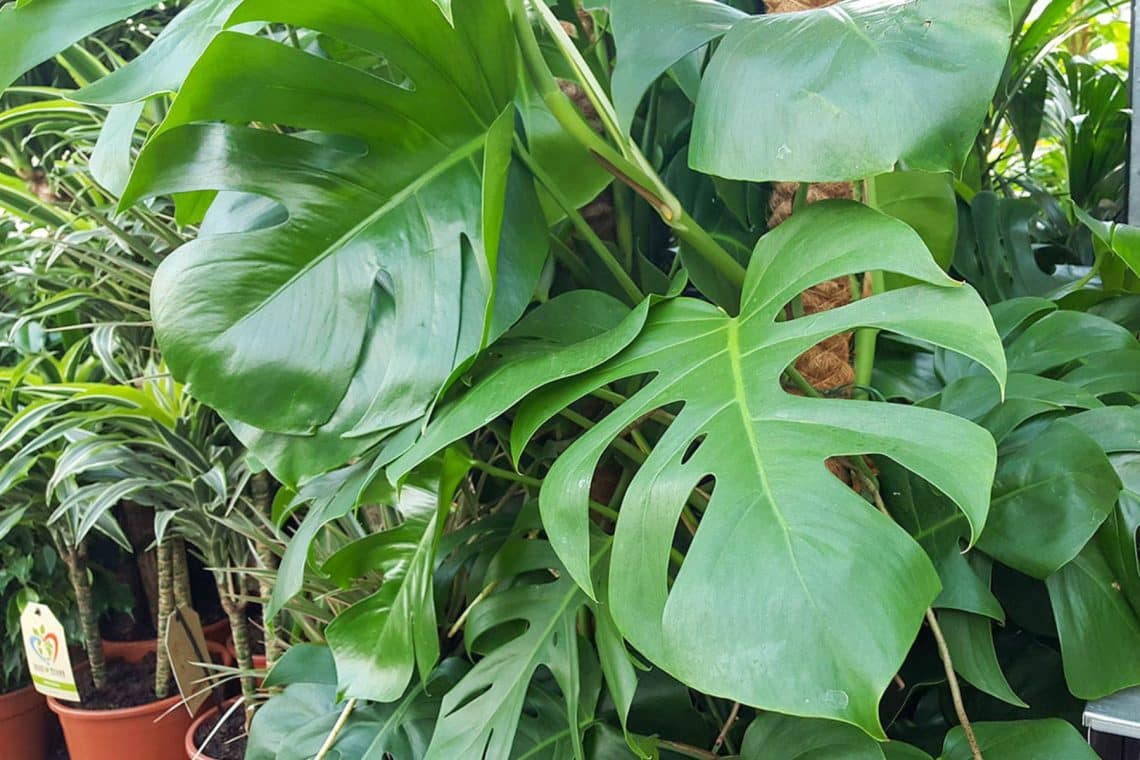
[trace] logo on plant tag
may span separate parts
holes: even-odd
[[[59,647],[58,638],[55,633],[49,632],[42,625],[37,627],[28,641],[31,649],[44,665],[54,665],[59,655]]]
[[[67,648],[65,632],[58,619],[47,606],[33,602],[28,604],[21,615],[20,620],[28,669],[35,689],[43,694],[61,699],[78,702],[79,698]]]

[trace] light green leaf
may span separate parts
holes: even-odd
[[[688,54],[725,34],[740,20],[748,18],[747,14],[715,0],[612,0],[610,9],[612,26],[618,57],[612,81],[613,98],[622,131],[628,134],[641,98],[656,79]]]
[[[213,38],[223,29],[230,14],[243,0],[197,0],[190,4],[171,21],[142,53],[120,68],[72,94],[73,99],[82,103],[110,106],[142,101],[157,94],[177,92],[188,74]]]
[[[1116,253],[1135,274],[1140,275],[1140,228],[1125,224],[1102,221],[1094,218],[1076,204],[1072,204],[1072,208],[1078,219],[1084,225],[1111,250]]]
[[[724,177],[761,180],[829,181],[859,179],[891,171],[900,159],[919,171],[944,171],[958,168],[972,145],[1001,74],[1008,50],[1011,22],[1007,0],[965,0],[951,4],[935,0],[862,0],[804,12],[752,17],[737,23],[720,43],[704,76],[695,118],[690,159],[694,168]]]
[[[958,213],[956,197],[953,186],[953,177],[949,172],[933,173],[918,171],[897,171],[877,176],[868,181],[868,205],[905,222],[917,232],[940,266],[948,270],[953,261],[956,246]]]
[[[539,495],[544,528],[572,577],[590,594],[587,500],[595,465],[614,437],[652,411],[674,404],[683,406],[628,487],[617,524],[610,576],[612,613],[622,633],[651,661],[695,688],[765,709],[846,721],[882,737],[875,705],[899,666],[939,585],[927,558],[905,533],[826,472],[828,456],[878,452],[914,470],[955,499],[977,535],[985,521],[995,454],[991,436],[964,420],[911,406],[798,398],[780,389],[780,375],[798,356],[824,338],[860,325],[877,327],[965,352],[1004,381],[1005,361],[987,312],[975,293],[952,282],[934,263],[915,232],[904,224],[853,202],[823,202],[802,210],[759,242],[747,274],[740,317],[734,318],[704,302],[680,298],[655,307],[643,332],[631,346],[597,369],[539,392],[521,406],[511,435],[515,454],[545,420],[592,389],[629,377],[650,376],[648,383],[579,438],[555,461]],[[869,269],[898,272],[929,283],[880,295],[831,311],[779,323],[785,303],[819,281]],[[666,571],[678,514],[694,487],[710,475],[716,484],[683,567],[670,587]],[[859,576],[858,586],[836,585],[834,578]],[[844,620],[841,646],[833,621]]]
[[[159,0],[101,0],[93,3],[88,0],[39,0],[25,5],[13,4],[0,8],[0,46],[5,52],[0,59],[0,92],[8,88],[21,74],[102,28],[156,4]]]

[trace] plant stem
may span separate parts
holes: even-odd
[[[240,598],[240,593],[227,588],[226,570],[217,570],[215,576],[216,584],[223,609],[229,619],[238,668],[243,672],[240,678],[243,698],[246,705],[246,716],[247,728],[252,715],[252,705],[256,689],[251,672],[254,668],[249,638],[249,624],[245,614],[246,605]]]
[[[690,745],[663,739],[656,739],[656,742],[659,747],[667,749],[673,752],[695,760],[719,760],[719,755]]]
[[[459,616],[456,621],[447,632],[447,638],[453,638],[463,626],[474,607],[479,603],[487,598],[498,587],[498,581],[493,581],[486,586],[471,602],[463,611]]]
[[[822,394],[810,384],[802,374],[793,366],[789,366],[784,372],[797,388],[807,396],[812,397],[821,398]]]
[[[106,660],[94,605],[87,565],[87,547],[82,543],[63,552],[80,617],[81,628],[93,683],[96,690],[102,689],[106,683]]]
[[[339,735],[354,709],[357,701],[355,697],[347,701],[345,706],[325,741],[314,758],[314,760],[324,760],[333,747]]]
[[[974,760],[984,760],[971,724],[964,707],[959,684],[948,647],[933,610],[929,607],[926,611],[926,620],[936,641],[939,653],[947,678],[955,710],[960,723],[966,736]]]
[[[510,482],[514,482],[533,487],[539,487],[543,484],[541,480],[509,470],[497,467],[479,460],[473,460],[471,464],[473,468],[481,471],[493,476]]]
[[[808,192],[810,188],[810,183],[802,182],[798,185],[795,196],[794,196],[792,209],[793,213],[802,209],[807,202]]]
[[[272,502],[269,477],[264,470],[251,476],[251,493],[254,506],[258,513],[266,520],[272,520]],[[282,652],[277,636],[277,617],[267,615],[263,613],[266,665],[270,670]],[[254,549],[260,563],[265,570],[274,573],[278,568],[278,558],[265,542],[255,541]],[[272,594],[273,582],[268,574],[258,575],[259,594],[263,600],[268,600]]]
[[[746,270],[743,265],[734,258],[721,246],[698,224],[683,209],[679,209],[679,214],[671,225],[677,236],[711,265],[736,288],[743,288]]]
[[[737,720],[741,706],[741,702],[734,702],[730,712],[720,732],[712,749],[714,753],[718,752],[721,746],[727,741],[730,730]],[[730,746],[729,751],[734,751]]]
[[[159,544],[156,551],[158,575],[158,603],[156,633],[156,654],[154,691],[156,699],[162,699],[168,696],[171,676],[171,662],[165,645],[170,615],[173,611],[175,595],[173,577],[173,552],[172,541],[166,540]]]
[[[521,140],[516,134],[515,141],[515,151],[534,176],[540,182],[609,272],[617,281],[630,304],[635,305],[645,298],[643,294],[611,252],[561,190],[556,183],[535,160],[522,144]]]
[[[854,382],[856,386],[866,388],[871,387],[877,340],[879,330],[874,328],[863,328],[856,331],[855,338],[855,351]],[[869,275],[871,279],[871,296],[883,291],[883,277],[881,272],[873,272]],[[860,392],[861,396],[866,397],[866,392]]]
[[[512,0],[512,12],[516,34],[528,74],[554,117],[568,134],[585,148],[608,171],[648,202],[683,241],[699,256],[737,287],[743,286],[745,269],[686,213],[662,179],[656,174],[634,144],[623,144],[626,154],[609,144],[591,128],[560,88],[546,64],[534,32],[529,23],[524,0]],[[601,94],[589,92],[592,96]]]
[[[174,602],[175,606],[185,606],[192,609],[192,601],[185,541],[181,538],[171,539],[173,584]]]

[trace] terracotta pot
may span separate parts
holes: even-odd
[[[183,749],[185,734],[193,720],[177,695],[148,704],[130,708],[105,710],[86,710],[53,698],[48,698],[48,707],[59,716],[71,760],[185,760]],[[138,662],[146,655],[155,651],[155,640],[147,642],[117,642],[134,645],[127,649],[131,654],[108,655],[108,659]],[[226,664],[230,663],[228,653],[217,644],[208,643],[209,650]]]
[[[225,702],[220,710],[216,705],[206,709],[193,721],[186,734],[184,747],[187,760],[216,760],[211,756],[198,753],[198,746],[195,741],[195,734],[200,726],[215,719],[220,713],[230,708],[239,698],[233,698]]]
[[[30,686],[20,690],[0,695],[0,745],[5,756],[30,760],[45,760],[49,747],[49,733],[51,716],[44,697]]]
[[[230,626],[229,621],[225,616],[217,621],[203,627],[203,632],[207,641],[216,643],[225,646],[230,637]]]
[[[124,660],[130,662],[138,662],[149,653],[155,651],[156,639],[133,641],[106,640],[103,640],[104,653],[107,660]],[[229,640],[228,623],[225,627],[225,636],[220,642],[207,634],[206,639],[208,651],[214,655],[222,656],[222,664],[230,665],[232,661],[232,645],[227,647]]]
[[[108,661],[119,660],[130,662],[138,662],[149,653],[155,651],[156,639],[144,639],[135,641],[123,640],[113,640],[103,639],[103,647],[105,656]]]

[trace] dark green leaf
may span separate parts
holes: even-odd
[[[1092,439],[1064,420],[1059,420],[1015,450],[999,457],[988,524],[978,543],[979,548],[1007,565],[1036,578],[1044,579],[1075,558],[1110,513],[1121,489],[1120,481],[1103,451]]]
[[[741,751],[741,760],[810,760],[814,758],[843,758],[847,760],[883,760],[884,756],[880,743],[856,727],[835,721],[797,718],[776,713],[765,713],[753,721],[748,728]]]
[[[986,760],[1097,760],[1097,756],[1074,727],[1063,721],[1062,720],[1016,721],[996,723],[979,722],[973,724],[980,748]],[[972,756],[970,748],[961,727],[954,727],[947,736],[941,760],[969,760]]]

